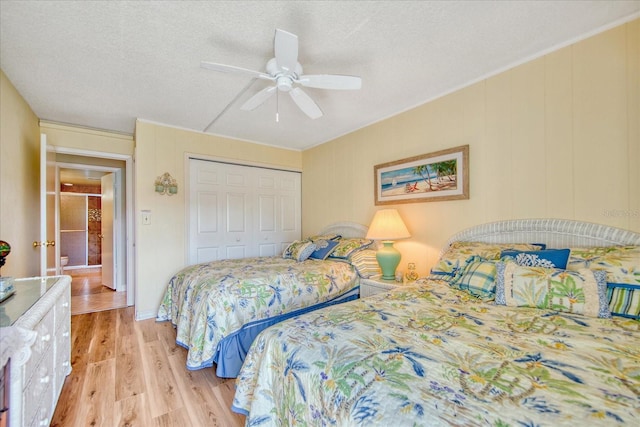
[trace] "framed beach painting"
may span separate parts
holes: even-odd
[[[469,198],[469,176],[468,169],[469,145],[458,147],[381,164],[374,166],[375,198],[375,205],[467,199]]]

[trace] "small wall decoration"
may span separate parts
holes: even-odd
[[[468,159],[469,155],[469,145],[458,147],[381,164],[374,166],[374,199],[376,205],[452,200],[469,199]]]

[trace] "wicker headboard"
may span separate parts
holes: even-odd
[[[459,241],[478,241],[490,243],[544,243],[550,248],[622,245],[640,245],[640,233],[604,225],[571,220],[557,219],[519,219],[494,222],[471,227],[453,235],[448,241],[443,250],[449,247],[452,242]]]
[[[322,229],[319,234],[329,234],[333,233],[342,235],[344,237],[365,237],[368,229],[368,227],[358,223],[352,222],[339,222],[337,223],[331,224]]]

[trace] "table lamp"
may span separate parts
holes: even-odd
[[[401,259],[401,255],[399,251],[393,247],[394,240],[408,238],[410,234],[396,209],[383,209],[376,212],[370,225],[367,233],[366,238],[382,241],[383,246],[376,252],[376,258],[382,271],[382,279],[389,280],[395,279],[395,271]]]

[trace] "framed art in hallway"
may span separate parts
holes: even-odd
[[[376,205],[468,199],[469,197],[469,145],[465,145],[381,164],[374,166],[374,199]]]

